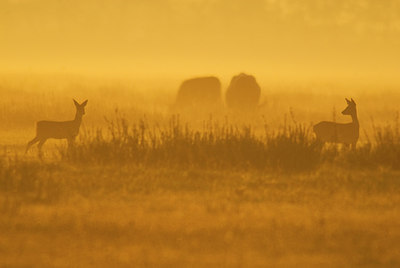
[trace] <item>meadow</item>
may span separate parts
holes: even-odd
[[[400,97],[395,86],[320,82],[289,82],[261,80],[263,94],[260,108],[253,114],[234,114],[225,109],[211,115],[206,111],[176,114],[171,107],[181,79],[141,81],[125,79],[104,79],[75,76],[3,75],[0,79],[0,144],[3,148],[0,165],[0,266],[11,267],[163,266],[172,267],[234,266],[241,267],[334,266],[392,267],[400,265],[400,215],[400,134],[398,112]],[[34,147],[27,155],[23,154],[26,144],[34,135],[34,122],[38,120],[68,120],[74,117],[72,98],[89,101],[77,145],[68,151],[64,141],[50,141],[44,146],[45,156],[40,160]],[[353,151],[334,145],[323,146],[315,141],[311,126],[322,120],[349,122],[340,112],[346,107],[344,97],[354,97],[358,106],[361,136],[357,149]]]

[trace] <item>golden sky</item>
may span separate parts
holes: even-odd
[[[396,0],[78,0],[0,0],[0,70],[7,71],[102,73],[112,73],[143,75],[220,74],[233,74],[243,71],[273,77],[358,77],[396,80],[400,69],[400,1]]]

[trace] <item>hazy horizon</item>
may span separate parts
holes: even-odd
[[[370,0],[350,1],[276,1],[272,0],[232,1],[221,0],[113,1],[100,1],[86,0],[75,2],[61,0],[53,1],[6,0],[0,3],[0,58],[0,72],[66,73],[112,75],[133,75],[147,77],[156,76],[175,77],[214,74],[226,77],[241,72],[247,72],[259,76],[283,79],[319,79],[344,78],[350,80],[370,80],[387,83],[398,83],[397,73],[400,66],[400,54],[396,51],[400,44],[400,3],[396,1],[374,1]]]

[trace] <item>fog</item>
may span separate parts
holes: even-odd
[[[0,267],[318,267],[400,267],[400,75],[400,0],[0,0]]]
[[[190,76],[211,74],[229,76],[242,71],[273,79],[320,79],[342,79],[396,82],[400,65],[400,34],[400,2],[395,0],[378,1],[374,0],[328,0],[324,1],[312,0],[163,0],[84,0],[78,1],[56,0],[2,0],[0,4],[0,72],[34,72],[75,73],[148,77]]]

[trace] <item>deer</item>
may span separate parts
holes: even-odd
[[[346,97],[347,107],[342,112],[343,115],[350,115],[352,119],[352,123],[340,123],[325,121],[323,121],[313,126],[313,130],[316,135],[317,140],[323,143],[327,142],[340,143],[344,144],[347,148],[350,144],[352,150],[355,150],[357,142],[359,138],[359,123],[357,115],[356,104],[353,99],[349,100]]]
[[[47,140],[51,138],[56,139],[67,139],[68,143],[68,148],[71,148],[73,146],[76,136],[78,135],[83,116],[85,113],[85,108],[89,100],[87,100],[80,104],[74,99],[73,100],[76,110],[76,114],[74,120],[68,121],[38,121],[36,124],[36,135],[28,144],[26,149],[25,154],[29,151],[30,147],[36,143],[38,143],[39,155],[40,157],[42,154],[42,147]]]

